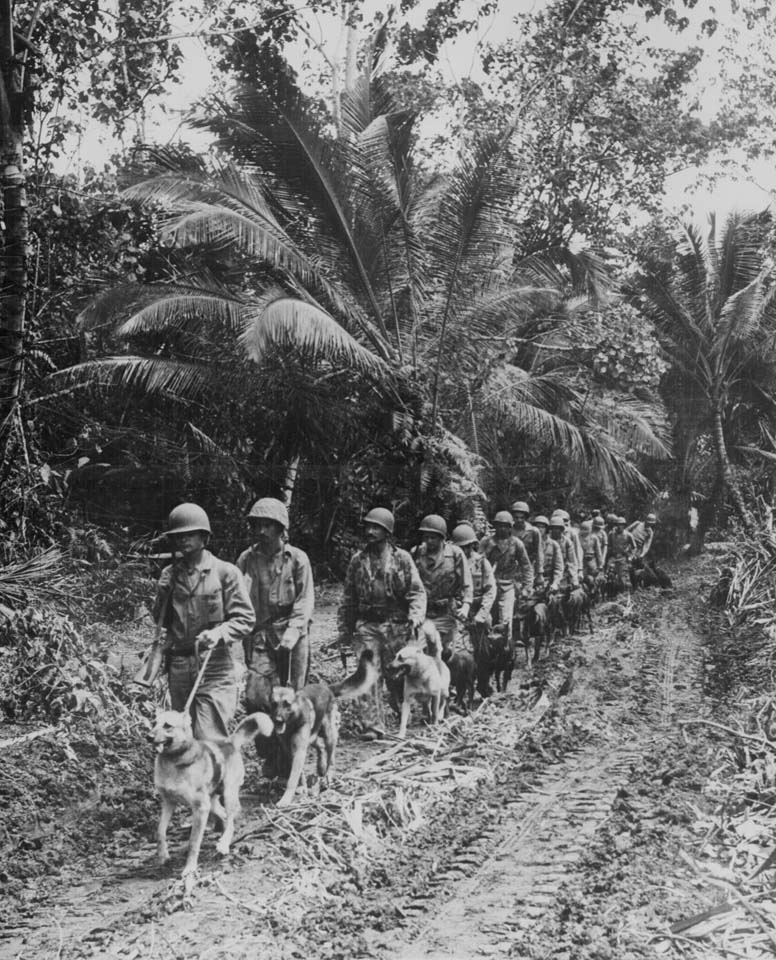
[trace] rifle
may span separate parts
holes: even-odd
[[[172,595],[174,584],[171,577],[170,587],[164,601],[158,618],[156,622],[154,640],[132,681],[144,687],[152,687],[162,671],[169,644],[164,626]]]

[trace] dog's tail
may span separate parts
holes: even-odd
[[[440,636],[436,627],[432,621],[426,620],[423,625],[421,634],[425,639],[425,647],[427,652],[435,661],[438,667],[442,664],[444,657],[444,653]]]
[[[229,738],[230,742],[238,748],[253,740],[258,735],[269,738],[272,734],[274,727],[272,720],[268,714],[261,712],[255,712],[244,718]]]
[[[374,659],[374,652],[370,649],[364,649],[360,655],[356,670],[353,674],[341,682],[331,685],[331,690],[338,699],[354,699],[368,692],[375,685],[378,675]]]

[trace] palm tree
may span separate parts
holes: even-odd
[[[762,216],[732,212],[720,226],[713,215],[705,237],[695,225],[686,225],[676,245],[676,257],[666,276],[655,273],[641,279],[645,308],[653,319],[672,367],[671,377],[678,390],[676,404],[683,433],[683,451],[687,457],[704,434],[709,436],[715,453],[718,498],[727,492],[747,532],[753,529],[753,521],[731,463],[730,446],[742,443],[740,409],[743,404],[756,419],[772,413],[772,402],[766,402],[776,380],[776,318],[773,267],[765,248],[767,224]]]
[[[578,275],[586,289],[599,289],[605,273],[599,260],[555,249],[523,258],[515,247],[514,199],[520,189],[519,167],[508,152],[514,126],[479,138],[465,148],[450,171],[430,176],[415,168],[413,115],[394,105],[388,84],[375,70],[363,75],[343,98],[340,136],[332,138],[328,116],[301,93],[288,73],[276,70],[258,86],[240,86],[229,101],[212,102],[201,124],[213,131],[233,160],[209,171],[200,160],[168,153],[156,154],[157,171],[127,190],[129,196],[162,205],[161,227],[177,248],[218,248],[255,265],[238,288],[213,285],[207,278],[110,291],[83,312],[84,325],[98,327],[119,316],[118,337],[152,338],[153,351],[142,356],[121,355],[67,371],[69,379],[90,378],[109,369],[115,382],[131,382],[179,396],[204,388],[207,366],[191,345],[206,344],[214,329],[232,331],[250,361],[260,361],[276,349],[298,351],[309,363],[356,370],[392,399],[398,415],[422,422],[429,452],[444,447],[448,429],[465,434],[476,451],[478,421],[487,422],[494,409],[507,412],[519,431],[537,445],[568,448],[573,463],[611,483],[646,483],[607,423],[592,421],[579,394],[559,375],[537,377],[525,369],[518,376],[503,344],[533,332],[539,323],[545,341],[565,323],[564,301]],[[658,437],[636,430],[645,450],[667,454]]]

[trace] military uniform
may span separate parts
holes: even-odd
[[[168,651],[167,666],[172,709],[181,712],[194,685],[201,663],[195,639],[202,631],[220,627],[222,641],[214,647],[191,707],[194,736],[201,740],[226,737],[237,706],[237,683],[231,644],[250,635],[256,618],[241,572],[235,565],[218,559],[204,549],[200,561],[190,570],[182,559],[166,567],[160,577],[153,612],[158,621],[164,610],[163,625],[167,632]]]
[[[501,540],[492,535],[487,535],[480,542],[479,549],[492,565],[497,584],[496,621],[507,624],[511,635],[516,597],[516,590],[518,586],[523,594],[529,594],[533,586],[534,571],[525,547],[518,537],[511,535]]]
[[[413,560],[408,552],[385,541],[381,551],[359,550],[351,559],[346,574],[342,601],[338,615],[340,636],[352,637],[356,659],[364,649],[373,650],[378,679],[373,689],[362,700],[360,707],[361,720],[365,727],[375,726],[384,727],[381,688],[386,669],[399,649],[413,639],[414,628],[422,624],[426,615],[426,594]],[[398,709],[400,683],[388,684],[393,704]]]
[[[468,614],[473,598],[472,577],[468,562],[461,548],[450,542],[442,542],[438,554],[430,554],[425,543],[417,546],[412,553],[422,583],[427,595],[427,617],[433,621],[440,635],[444,649],[453,649],[459,630],[458,612],[465,604]]]
[[[535,574],[529,591],[534,592],[540,589],[542,584],[544,563],[543,552],[543,541],[539,530],[526,521],[524,528],[514,527],[514,535],[522,541]]]
[[[248,674],[246,685],[246,705],[249,711],[271,712],[271,694],[273,685],[288,685],[298,690],[307,682],[310,656],[309,629],[314,610],[314,587],[310,561],[303,551],[284,542],[278,552],[269,558],[254,545],[238,556],[237,565],[244,575],[256,617],[255,631],[243,643]],[[281,647],[280,642],[287,627],[296,628],[300,634],[291,651]]]

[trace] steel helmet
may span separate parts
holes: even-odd
[[[393,534],[395,521],[392,512],[385,508],[378,507],[370,510],[363,520],[363,524],[372,524],[381,527],[386,530],[388,534]]]
[[[562,513],[557,511],[552,514],[550,519],[549,526],[554,527],[564,527],[566,522]]]
[[[193,503],[184,503],[175,507],[168,516],[167,535],[197,532],[212,533],[208,516],[204,509]]]
[[[424,517],[418,529],[422,532],[427,532],[434,533],[443,537],[447,537],[447,524],[442,516],[434,514]],[[511,515],[509,521],[511,524]]]
[[[605,518],[608,525],[615,525],[617,521],[617,515],[613,513],[608,513]]]
[[[478,539],[474,530],[470,524],[466,523],[461,523],[454,528],[452,532],[452,542],[459,546],[463,547],[473,543],[477,543]]]
[[[546,526],[550,525],[547,517],[543,515],[539,515],[534,518],[532,522],[534,526],[542,524]]]
[[[266,519],[274,521],[287,530],[289,526],[289,518],[286,506],[278,499],[266,497],[258,500],[254,503],[248,515],[248,519]]]
[[[623,516],[617,516],[614,521],[616,525],[626,525],[627,521],[625,517]]]
[[[571,518],[569,512],[563,509],[556,509],[555,514],[560,515],[565,522],[570,522]]]
[[[515,501],[511,506],[511,511],[513,514],[518,512],[526,514],[526,517],[530,513],[530,509],[527,503],[522,501]]]
[[[593,518],[593,526],[597,528],[603,528],[606,522],[602,516],[599,515]]]
[[[657,522],[657,518],[655,514],[654,513],[650,513],[646,516],[645,521],[647,523],[656,524]]]
[[[513,523],[513,518],[510,512],[504,510],[496,513],[493,519],[493,524],[507,524],[511,526]]]
[[[592,533],[593,523],[589,520],[584,520],[580,525],[580,531],[585,534]]]

